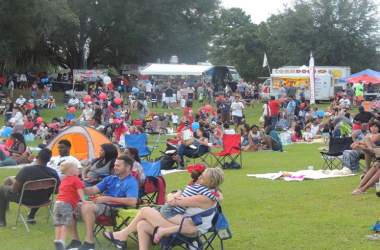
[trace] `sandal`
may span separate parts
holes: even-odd
[[[103,232],[103,236],[108,240],[115,245],[117,249],[119,249],[126,250],[127,248],[127,242],[125,241],[118,240],[114,238],[113,232]]]
[[[157,237],[156,235],[159,228],[158,226],[156,227],[155,227],[153,231],[152,238],[153,243],[158,244],[160,240],[160,237]]]

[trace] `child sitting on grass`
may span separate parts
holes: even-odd
[[[78,176],[80,172],[76,163],[70,161],[66,161],[60,164],[60,169],[64,176],[59,187],[59,191],[56,200],[54,208],[55,242],[54,240],[55,250],[62,250],[66,249],[64,245],[66,234],[67,226],[72,225],[73,222],[76,228],[76,222],[74,217],[75,211],[80,200],[84,201],[84,190],[83,192],[84,185]],[[76,247],[78,248],[81,246],[81,242],[74,238],[67,248],[68,249]]]

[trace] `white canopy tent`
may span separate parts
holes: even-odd
[[[175,64],[151,64],[147,66],[147,67],[140,71],[141,75],[164,75],[179,76],[177,75],[184,76],[200,76],[205,72],[209,70],[215,66],[210,65],[204,66],[206,65],[197,65]]]

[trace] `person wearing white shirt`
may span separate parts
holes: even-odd
[[[68,106],[78,107],[80,102],[79,99],[74,96],[73,96],[69,99],[68,104]]]
[[[243,103],[240,100],[240,96],[237,95],[235,98],[235,99],[231,104],[231,108],[233,120],[236,126],[238,126],[241,124],[243,116],[243,109],[245,108]]]
[[[95,113],[93,109],[88,105],[86,105],[84,110],[82,112],[80,119],[86,122],[87,125],[89,125],[93,119]]]
[[[50,162],[46,165],[49,167],[55,170],[58,174],[61,180],[63,176],[63,175],[60,169],[60,166],[63,162],[68,161],[73,162],[78,165],[80,170],[82,168],[81,164],[79,160],[73,156],[70,155],[71,144],[70,141],[64,139],[58,142],[58,146],[59,156],[57,156],[51,157]]]
[[[341,108],[350,108],[351,104],[351,103],[347,96],[345,95],[344,97],[339,100],[339,104]]]
[[[26,102],[26,98],[23,97],[23,95],[21,95],[16,99],[15,104],[19,106],[25,105],[23,104]]]

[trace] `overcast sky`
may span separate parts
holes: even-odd
[[[234,7],[238,7],[243,9],[246,13],[250,15],[253,22],[255,23],[259,23],[266,20],[271,14],[276,14],[284,8],[284,4],[290,6],[291,6],[294,0],[221,0],[223,6],[229,8]],[[380,0],[374,0],[379,5],[380,5]]]

